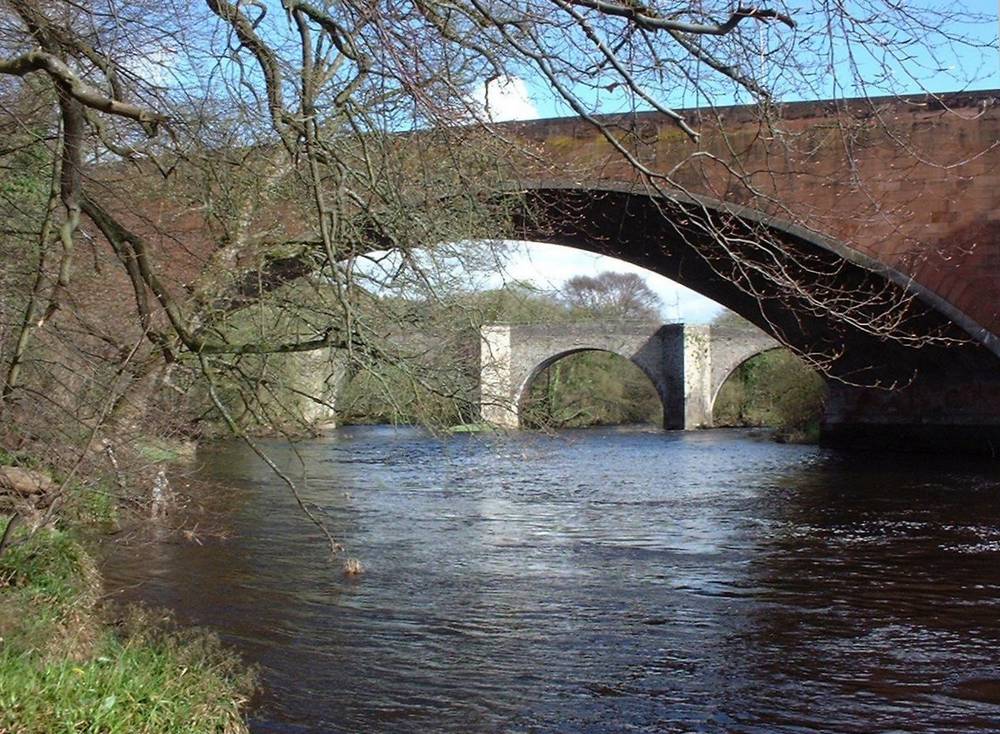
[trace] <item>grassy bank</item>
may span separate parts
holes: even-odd
[[[15,531],[15,543],[0,556],[0,734],[201,734],[237,734],[247,731],[241,711],[253,689],[253,676],[234,655],[222,648],[215,637],[201,632],[171,630],[161,620],[139,610],[130,610],[111,621],[100,608],[100,579],[91,556],[69,530],[42,530],[29,537],[22,531]],[[0,534],[7,520],[0,519]]]

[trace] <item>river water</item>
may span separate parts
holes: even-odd
[[[303,495],[325,515],[331,530],[367,570],[358,578],[347,577],[276,478],[239,443],[199,450],[197,477],[214,485],[209,492],[195,482],[184,522],[195,535],[153,534],[121,542],[105,564],[109,583],[121,596],[175,609],[181,621],[209,625],[261,667],[265,690],[252,715],[256,733],[353,732],[1000,732],[1000,480],[997,463],[831,452],[817,448],[773,444],[731,430],[678,433],[599,429],[493,439],[474,436],[437,438],[414,429],[350,428],[296,446],[309,478]],[[267,445],[291,472],[304,473],[287,444]]]

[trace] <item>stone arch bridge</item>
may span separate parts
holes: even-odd
[[[692,142],[665,116],[650,113],[594,118],[564,118],[497,125],[512,159],[500,161],[505,190],[520,194],[515,224],[492,231],[478,220],[461,239],[500,237],[558,244],[616,257],[669,278],[733,310],[799,354],[824,362],[830,390],[821,429],[826,443],[867,447],[964,449],[1000,454],[1000,90],[939,95],[776,104],[773,119],[763,119],[756,107],[716,107],[682,112],[701,137]],[[193,210],[174,211],[145,202],[127,222],[156,242],[151,259],[169,264],[170,276],[159,285],[183,296],[185,284],[218,258],[196,246],[214,226]],[[262,205],[254,225],[304,245],[307,255],[277,255],[238,274],[221,308],[236,308],[315,269],[315,232],[297,231],[290,201],[284,216]],[[352,253],[383,249],[394,240],[373,236],[344,248]],[[419,135],[400,136],[400,147],[416,140],[421,152]],[[123,293],[130,293],[124,272],[117,272]],[[422,199],[414,207],[437,205]]]
[[[484,421],[505,428],[519,428],[521,402],[534,378],[545,368],[566,356],[583,351],[603,351],[619,355],[639,367],[655,387],[663,406],[664,429],[691,429],[711,426],[714,402],[720,388],[736,368],[751,357],[782,346],[776,340],[755,328],[719,327],[627,321],[623,322],[585,322],[566,324],[488,324],[481,329],[480,362],[481,415]]]

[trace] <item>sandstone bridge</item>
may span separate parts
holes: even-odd
[[[1000,435],[1000,91],[929,98],[870,100],[864,104],[802,103],[783,106],[781,130],[771,129],[746,107],[690,112],[702,135],[696,156],[668,119],[653,115],[634,115],[613,121],[621,146],[650,171],[669,171],[685,192],[666,195],[636,181],[635,167],[588,121],[571,118],[512,124],[512,133],[535,144],[547,167],[522,188],[533,205],[534,219],[523,224],[522,239],[566,245],[616,257],[668,277],[733,310],[800,355],[823,361],[830,392],[821,428],[828,444],[936,449],[963,448],[997,454]],[[792,287],[776,287],[774,274],[787,272]]]
[[[617,147],[591,121],[569,118],[508,124],[507,133],[535,151],[535,164],[525,170],[523,180],[511,181],[530,205],[517,233],[520,239],[564,245],[615,257],[668,277],[735,311],[808,361],[821,362],[830,388],[821,429],[825,443],[849,446],[971,450],[997,454],[1000,439],[1000,92],[980,92],[933,98],[869,100],[864,104],[814,102],[782,106],[780,132],[761,121],[751,107],[688,111],[702,135],[695,151],[669,120],[650,113],[602,119],[604,130],[614,130]],[[635,171],[671,171],[674,191],[665,194]],[[519,375],[511,373],[507,394],[516,403]],[[661,394],[668,403],[684,390]],[[514,417],[497,415],[498,422],[512,424]],[[667,415],[688,415],[689,407]]]
[[[528,205],[514,237],[575,247],[625,260],[674,280],[735,311],[794,352],[824,366],[830,389],[821,431],[825,442],[844,445],[974,449],[995,454],[1000,440],[1000,92],[974,92],[940,96],[789,104],[778,107],[779,125],[760,118],[757,108],[714,108],[684,113],[702,137],[694,144],[669,120],[652,113],[590,120],[567,118],[499,125],[511,142],[531,152],[531,163],[511,174],[510,187],[520,192]]]

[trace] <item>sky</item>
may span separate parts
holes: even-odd
[[[506,279],[527,281],[544,290],[554,290],[573,275],[594,275],[603,271],[635,272],[645,277],[647,283],[660,297],[663,303],[662,314],[665,320],[679,320],[691,323],[708,323],[723,310],[718,304],[664,277],[622,261],[561,246],[538,243],[519,243],[508,264]],[[515,78],[506,80],[496,80],[475,90],[473,96],[493,121],[535,119],[570,114],[547,97],[534,92],[525,80]],[[965,61],[977,69],[975,87],[981,89],[1000,88],[1000,53],[993,59],[988,55]],[[964,0],[962,10],[998,16],[998,22],[988,27],[972,29],[975,35],[988,43],[995,41],[1000,23],[1000,0]],[[947,67],[942,67],[939,72],[919,78],[919,83],[934,91],[953,91],[954,83]],[[499,274],[491,286],[499,286],[505,278]]]

